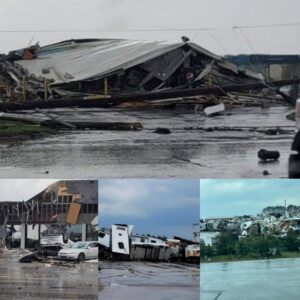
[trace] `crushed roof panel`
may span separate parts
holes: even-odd
[[[206,56],[216,59],[220,59],[220,57],[193,43],[175,43],[113,39],[96,40],[90,39],[88,40],[69,40],[39,48],[35,53],[37,57],[29,60],[18,60],[17,62],[27,69],[33,74],[55,80],[55,83],[61,83],[74,81],[87,80],[104,77],[106,75],[121,70],[125,70],[136,65],[140,64],[183,46],[187,45],[194,50]]]

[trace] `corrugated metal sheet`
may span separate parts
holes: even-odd
[[[101,78],[120,70],[125,70],[136,65],[140,64],[183,46],[185,43],[175,43],[144,41],[140,41],[113,39],[107,39],[105,40],[83,40],[85,41],[75,40],[67,41],[43,47],[36,51],[37,58],[29,60],[22,60],[16,61],[33,74],[50,79],[54,79],[56,83],[60,83]],[[215,59],[221,58],[193,43],[187,43],[191,48],[202,54]]]

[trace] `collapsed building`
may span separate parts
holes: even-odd
[[[186,39],[182,42],[177,43],[115,39],[78,39],[76,40],[68,40],[41,47],[37,45],[33,47],[12,51],[8,55],[9,59],[13,61],[41,80],[47,80],[49,84],[49,93],[53,96],[69,96],[91,94],[111,95],[132,92],[151,92],[160,90],[194,88],[205,86],[220,86],[226,84],[235,84],[263,79],[260,75],[250,70],[241,70],[236,65],[217,55]]]
[[[68,180],[66,181],[59,181],[49,186],[38,194],[27,201],[0,202],[0,235],[6,242],[6,247],[34,248],[42,243],[47,243],[47,236],[49,243],[68,243],[69,240],[78,241],[96,240],[97,236],[96,225],[93,221],[97,218],[98,212],[98,182],[95,180]]]
[[[262,213],[255,216],[249,216],[245,215],[243,216],[211,218],[203,219],[200,220],[201,227],[200,228],[201,232],[214,233],[212,236],[212,242],[217,234],[226,232],[241,238],[248,236],[261,235],[270,236],[285,237],[289,231],[294,231],[300,238],[300,222],[299,207],[294,205],[290,205],[287,207],[281,206],[271,207],[267,207],[262,210]]]
[[[236,104],[236,100],[249,105],[269,101],[277,103],[283,100],[285,104],[296,99],[283,92],[280,87],[300,84],[300,79],[294,77],[282,80],[273,80],[252,69],[235,64],[226,57],[219,56],[190,41],[187,37],[182,37],[182,42],[175,43],[138,40],[114,39],[72,39],[44,46],[36,45],[21,49],[12,51],[3,56],[11,68],[24,70],[31,79],[24,77],[20,84],[20,77],[11,76],[11,72],[6,72],[3,81],[0,75],[0,84],[2,91],[0,99],[6,103],[0,103],[0,110],[31,110],[37,108],[67,107],[71,106],[84,107],[109,107],[126,102],[146,102],[168,99],[173,104],[177,101],[187,101],[201,103],[208,106],[223,101]],[[21,86],[22,94],[17,97],[12,97],[7,77],[15,88]],[[34,96],[24,90],[33,79],[40,84],[33,88]]]
[[[200,249],[199,242],[185,239],[178,237],[174,237],[174,239],[169,239],[163,240],[159,238],[148,236],[135,235],[132,233],[134,225],[119,224],[111,225],[111,228],[101,228],[98,235],[99,249],[99,259],[131,260],[156,261],[183,261],[198,262],[200,258]]]
[[[237,55],[228,55],[224,57],[237,66],[241,69],[247,69],[252,71],[258,73],[262,74],[267,81],[278,80],[282,80],[294,78],[299,78],[300,72],[300,55],[286,55],[254,54],[241,54]],[[298,98],[299,94],[299,82],[282,88],[282,90],[294,100]]]

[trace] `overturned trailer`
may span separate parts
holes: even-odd
[[[160,239],[152,237],[144,236],[132,236],[130,259],[134,260],[138,260],[165,261],[169,260],[171,257],[171,249],[166,243],[166,242]]]
[[[132,225],[116,224],[111,226],[111,229],[105,228],[101,228],[98,233],[99,249],[99,258],[113,259],[122,260],[128,260],[130,257],[130,245],[131,243],[130,238],[133,226]]]
[[[178,238],[164,240],[149,236],[132,235],[133,225],[116,224],[111,226],[111,228],[100,228],[98,237],[99,247],[99,259],[126,260],[153,261],[183,261],[198,262],[200,258],[200,247],[198,243],[177,237]]]

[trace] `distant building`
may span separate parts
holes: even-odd
[[[291,79],[296,77],[300,77],[300,55],[278,55],[256,54],[247,55],[245,54],[241,54],[239,55],[231,55],[225,56],[226,59],[238,66],[240,70],[249,69],[255,72],[263,74],[267,80],[282,80]],[[297,85],[292,87],[291,96],[298,97],[299,87]]]

